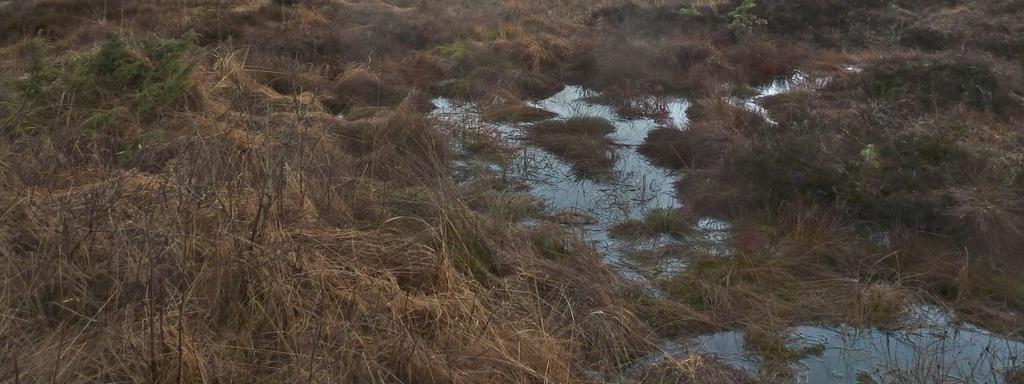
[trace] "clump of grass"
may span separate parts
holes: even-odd
[[[692,122],[686,129],[662,127],[650,131],[638,151],[658,166],[674,169],[709,169],[722,165],[724,160],[733,156],[737,150],[746,147],[748,143],[761,135],[766,125],[763,118],[750,111],[737,107],[720,96],[699,100],[686,111]]]
[[[720,383],[749,384],[763,382],[747,373],[730,365],[726,362],[714,357],[702,355],[695,353],[690,353],[680,357],[668,357],[663,361],[643,367],[643,372],[636,376],[645,378],[648,382],[663,383],[713,384]]]
[[[468,99],[479,99],[491,94],[496,89],[501,89],[518,98],[543,98],[554,94],[563,87],[561,80],[543,70],[547,68],[557,68],[568,58],[555,56],[552,52],[572,52],[573,48],[565,45],[566,40],[539,33],[526,33],[518,29],[512,29],[482,36],[483,43],[479,41],[461,40],[436,46],[430,50],[445,62],[455,76],[439,86],[440,92],[449,97]]]
[[[694,232],[691,223],[682,211],[677,209],[656,209],[647,213],[643,219],[636,219],[625,221],[614,226],[611,230],[611,235],[619,238],[630,239],[634,239],[655,237],[659,235],[665,235],[677,237],[683,237]]]
[[[616,159],[613,141],[606,136],[615,130],[614,126],[607,119],[588,117],[577,117],[564,120],[554,120],[537,123],[527,128],[527,142],[540,147],[568,161],[579,176],[592,178],[601,176],[606,173],[615,165]]]
[[[593,117],[574,117],[563,121],[535,125],[532,131],[542,134],[557,134],[600,135],[606,135],[615,131],[614,125],[608,119]]]
[[[852,230],[841,225],[836,213],[820,210],[807,212],[795,207],[788,210],[776,226],[766,226],[756,221],[734,221],[728,241],[729,253],[708,253],[692,252],[687,260],[687,269],[675,276],[667,276],[659,280],[659,285],[668,297],[703,313],[723,327],[743,327],[760,324],[767,315],[784,324],[796,324],[804,322],[847,322],[855,308],[864,308],[867,300],[857,301],[862,289],[861,283],[849,280],[846,276],[869,276],[882,270],[874,263],[885,254],[876,254],[866,242],[857,238]]]
[[[114,37],[103,43],[96,52],[80,59],[74,66],[69,77],[60,80],[68,90],[78,95],[80,100],[87,102],[117,97],[117,94],[127,95],[144,113],[151,113],[172,103],[184,95],[196,63],[189,55],[192,43],[188,39],[144,42],[134,47],[120,37]]]
[[[193,90],[193,74],[197,61],[191,37],[178,40],[158,40],[130,41],[115,35],[93,48],[55,58],[50,47],[39,39],[30,43],[25,75],[13,82],[18,97],[9,104],[11,114],[3,130],[27,140],[41,140],[55,143],[60,149],[76,156],[81,148],[89,148],[90,154],[108,161],[150,169],[154,162],[138,163],[139,153],[145,149],[160,147],[174,138],[171,127],[145,129],[140,126],[159,122],[161,118],[186,106],[184,102]],[[149,159],[161,163],[169,153],[164,150],[163,154],[150,154]]]
[[[756,327],[748,328],[744,334],[744,341],[747,348],[761,356],[760,375],[774,380],[791,378],[795,370],[793,365],[799,361],[810,356],[821,355],[824,351],[824,345],[819,344],[799,346],[799,341],[793,337],[784,329],[769,327]]]
[[[849,323],[862,325],[891,326],[897,324],[902,321],[912,298],[905,289],[893,284],[880,283],[867,285],[861,289],[857,298],[853,305],[853,312],[849,317]]]
[[[619,99],[615,106],[615,111],[617,115],[627,119],[648,118],[659,120],[665,119],[669,113],[665,101],[659,98],[624,94],[621,92],[615,96]]]
[[[576,237],[558,225],[548,224],[530,230],[529,235],[535,251],[539,254],[546,258],[554,260],[570,257],[578,253],[577,249],[581,246],[581,242],[576,239]]]
[[[176,145],[175,139],[171,133],[163,129],[158,128],[144,132],[132,139],[124,150],[116,154],[116,159],[119,164],[126,165],[132,165],[143,171],[150,172],[156,172],[177,155],[179,149]]]
[[[447,139],[422,115],[416,112],[415,101],[410,99],[403,102],[374,123],[345,126],[348,146],[369,175],[386,179],[426,179],[445,173],[445,165],[453,153]]]
[[[903,30],[899,39],[900,44],[910,47],[924,50],[935,51],[939,51],[947,48],[954,39],[954,37],[944,31],[930,28],[918,25],[909,27]]]
[[[162,40],[131,43],[120,37],[115,36],[102,43],[93,51],[88,51],[79,56],[54,63],[47,55],[47,47],[40,40],[32,44],[33,52],[27,75],[15,85],[35,115],[60,113],[59,97],[74,97],[75,106],[86,110],[81,115],[92,116],[84,120],[95,125],[109,120],[116,108],[133,108],[146,117],[170,107],[187,93],[196,61],[192,56],[191,40]]]
[[[467,151],[484,159],[499,163],[506,163],[515,149],[498,134],[494,132],[476,130],[465,133],[462,138],[464,147]]]
[[[356,107],[367,107],[396,106],[408,99],[413,101],[413,105],[422,111],[429,102],[411,89],[402,86],[393,81],[384,78],[365,67],[355,66],[347,69],[335,82],[333,98],[326,103],[335,112],[347,112]]]
[[[714,129],[694,128],[683,130],[677,128],[661,127],[650,131],[638,151],[659,166],[672,169],[695,168],[702,168],[718,164],[734,143],[734,138],[722,131]]]
[[[973,63],[968,60],[929,60],[907,63],[882,63],[868,74],[866,87],[873,96],[898,101],[912,100],[911,106],[925,106],[929,108],[944,108],[956,104],[964,104],[981,109],[1003,110],[1011,103],[1006,90],[1002,88],[996,75],[980,63]]]
[[[343,113],[345,120],[351,121],[355,121],[372,118],[382,113],[386,113],[388,111],[387,107],[371,107],[351,107],[348,111]]]
[[[814,137],[795,137],[758,145],[749,152],[738,156],[735,162],[735,172],[761,186],[762,204],[789,198],[793,194],[813,200],[817,200],[826,202],[835,200],[843,185],[849,179],[847,170],[842,163],[838,164],[833,160],[835,155],[822,149]]]
[[[522,102],[507,102],[489,105],[482,110],[481,116],[486,120],[494,122],[507,122],[511,123],[534,122],[551,119],[558,116],[555,113],[539,108],[528,105]]]
[[[497,283],[501,277],[508,273],[508,268],[499,257],[496,245],[492,243],[493,236],[488,233],[488,228],[485,218],[471,211],[466,210],[452,211],[443,217],[444,221],[441,234],[437,240],[451,242],[455,265],[464,273],[481,283],[488,286]]]
[[[467,59],[471,52],[479,48],[475,42],[468,40],[460,40],[452,43],[439,45],[433,48],[432,51],[436,54],[448,59],[459,61]]]
[[[507,186],[500,180],[477,179],[480,181],[468,183],[472,186],[463,191],[464,195],[472,197],[467,203],[472,209],[489,217],[499,218],[518,226],[521,221],[533,218],[539,218],[543,216],[543,203],[536,198],[528,194],[508,191]]]
[[[977,249],[985,250],[987,254],[1009,257],[1024,248],[1024,234],[1019,224],[1024,218],[1024,206],[1005,187],[980,186],[972,189],[962,189],[950,191],[945,197],[948,204],[946,215],[954,223],[949,230],[971,240],[971,244]]]

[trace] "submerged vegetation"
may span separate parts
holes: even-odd
[[[961,320],[1014,339],[1024,336],[1024,11],[1022,1],[647,0],[399,1],[386,0],[184,1],[171,2],[36,0],[0,5],[0,377],[10,382],[244,382],[573,383],[639,382],[706,383],[784,382],[793,378],[794,362],[822,351],[793,343],[791,328],[806,324],[842,324],[898,330],[916,305],[934,305]],[[619,158],[616,125],[644,118],[663,122],[674,112],[662,100],[672,96],[689,100],[685,118],[651,130],[635,150],[675,174],[678,206],[655,208],[611,228],[612,239],[634,241],[671,238],[687,257],[680,270],[640,281],[615,272],[576,224],[559,218],[508,175],[509,161],[522,145],[538,147],[571,165],[576,177],[593,181],[611,177]],[[658,354],[663,339],[720,330],[739,330],[763,369],[751,373],[697,352]],[[622,121],[548,111],[530,102],[559,93],[568,84],[593,88]],[[479,106],[481,119],[445,124],[430,115],[438,96]],[[700,222],[709,218],[729,223],[726,237],[700,240]],[[503,137],[490,123],[521,127],[522,143]],[[998,372],[1007,382],[1021,382],[1021,369]]]

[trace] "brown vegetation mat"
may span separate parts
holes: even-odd
[[[744,375],[698,355],[636,368],[637,358],[651,351],[651,332],[684,334],[723,328],[746,328],[774,347],[787,326],[802,322],[891,323],[907,302],[934,302],[954,308],[961,317],[1011,335],[1024,330],[1021,270],[1024,170],[1021,133],[1024,87],[1021,64],[1021,1],[917,1],[761,0],[746,14],[736,12],[741,1],[403,0],[82,1],[35,0],[0,5],[0,378],[16,382],[560,382],[744,382]],[[591,248],[550,222],[531,229],[520,226],[540,205],[498,183],[456,183],[451,175],[452,138],[424,116],[434,95],[481,102],[490,121],[533,121],[550,116],[522,102],[553,94],[570,82],[607,94],[621,115],[663,117],[665,110],[642,101],[684,92],[693,103],[688,130],[658,129],[641,150],[660,165],[682,170],[680,217],[639,222],[630,231],[654,230],[674,235],[677,223],[704,215],[733,221],[729,256],[696,255],[687,272],[659,281],[665,297],[643,295],[609,270]],[[575,163],[581,176],[592,176],[614,163],[605,125],[566,121],[529,126],[531,141]],[[776,125],[728,101],[797,70],[833,78],[824,88],[759,99]],[[501,157],[501,141],[483,137],[474,151]]]
[[[180,2],[161,6],[133,2],[79,3],[41,1],[4,16],[3,82],[0,128],[0,254],[3,258],[0,333],[0,371],[14,382],[219,382],[223,381],[320,382],[586,382],[618,375],[649,347],[648,333],[618,292],[624,285],[587,246],[555,257],[497,203],[479,205],[480,198],[503,193],[452,184],[448,175],[449,140],[424,120],[422,99],[395,74],[382,75],[367,67],[339,65],[366,33],[404,33],[401,24],[373,32],[380,20],[340,28],[324,28],[327,18],[339,23],[351,11],[400,23],[433,21],[383,3],[311,3],[295,9],[269,3]],[[199,27],[209,27],[191,45],[147,36]],[[363,118],[344,121],[326,112],[358,108],[381,107]],[[289,52],[326,55],[319,66],[300,69]],[[383,39],[390,44],[423,45],[400,36]],[[245,50],[235,43],[246,40],[262,43]],[[140,35],[109,40],[107,32]]]

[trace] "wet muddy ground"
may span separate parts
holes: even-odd
[[[500,164],[464,153],[462,166],[477,166],[500,174],[508,182],[524,186],[525,191],[544,202],[546,211],[593,244],[609,263],[625,276],[651,288],[653,279],[685,269],[687,249],[728,253],[728,223],[712,218],[696,218],[689,236],[660,235],[628,240],[613,235],[616,225],[631,220],[641,220],[653,212],[676,209],[686,203],[678,201],[674,187],[678,174],[654,165],[636,150],[651,130],[661,127],[687,130],[689,122],[686,113],[690,102],[679,98],[660,100],[667,112],[662,118],[625,118],[618,115],[613,107],[600,102],[599,95],[580,86],[568,86],[552,97],[528,104],[554,113],[556,121],[577,117],[595,117],[608,120],[616,127],[608,136],[613,143],[615,165],[600,177],[581,177],[568,161],[525,141],[529,123],[486,123],[475,106],[438,98],[433,116],[453,129],[485,129],[513,148],[513,156]],[[910,382],[1003,383],[1007,370],[1020,366],[1024,344],[990,334],[983,329],[955,322],[944,310],[928,306],[914,306],[901,329],[882,329],[841,325],[803,325],[788,330],[790,348],[807,352],[794,362],[793,381],[804,383],[837,382],[843,383]],[[763,359],[747,347],[743,331],[729,331],[676,340],[663,340],[663,351],[642,360],[649,362],[693,352],[717,357],[736,367],[757,375]],[[788,79],[782,79],[757,89],[755,94],[729,101],[772,121],[759,102],[762,98],[782,94],[795,89],[815,89],[826,85],[829,80],[798,73]],[[655,252],[659,257],[637,258],[633,255]]]

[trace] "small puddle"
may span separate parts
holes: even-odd
[[[817,348],[821,351],[805,357],[795,363],[794,383],[1003,383],[1008,370],[1020,367],[1024,356],[1024,343],[999,337],[973,326],[958,324],[939,308],[919,305],[912,312],[912,326],[897,330],[881,330],[876,328],[843,326],[798,326],[790,330],[793,338],[792,349]],[[731,331],[701,336],[682,345],[677,345],[677,350],[693,351],[720,358],[737,368],[756,373],[760,364],[759,357],[747,351],[742,331]]]

